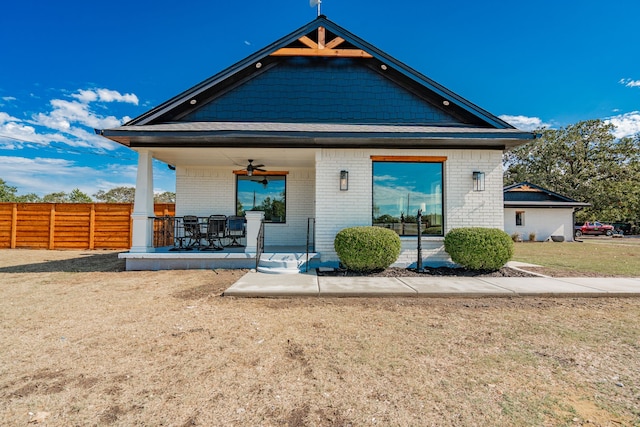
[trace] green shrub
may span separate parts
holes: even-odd
[[[455,263],[472,270],[489,270],[494,271],[499,269],[505,265],[512,257],[514,252],[514,247],[512,239],[508,234],[501,230],[495,229],[472,227],[464,228],[452,229],[444,238],[445,249]]]
[[[362,226],[342,229],[336,236],[334,242],[334,247],[341,262],[347,269],[360,272],[372,271],[385,269],[395,262],[400,253],[401,243],[399,236],[393,231],[388,229],[372,226]]]

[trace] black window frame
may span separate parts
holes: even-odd
[[[375,190],[376,182],[375,167],[377,163],[412,164],[434,164],[440,166],[440,195],[439,206],[441,207],[440,212],[433,215],[440,216],[440,224],[436,224],[439,228],[439,233],[428,232],[435,226],[429,226],[428,221],[424,219],[429,215],[423,212],[422,233],[423,237],[444,237],[445,223],[445,163],[446,157],[420,156],[379,156],[371,156],[372,162],[372,212],[371,217],[372,225],[380,226],[392,229],[398,233],[400,237],[417,237],[417,227],[410,225],[416,222],[414,219],[418,210],[407,212],[410,221],[403,222],[401,218],[399,223],[376,222]],[[408,203],[408,208],[411,208],[411,203]],[[414,228],[416,232],[412,232]],[[379,218],[384,215],[380,215]]]
[[[268,173],[253,174],[251,177],[245,173],[236,173],[235,198],[235,209],[236,215],[244,217],[246,211],[250,211],[254,210],[263,211],[262,209],[254,209],[253,205],[251,209],[244,209],[240,211],[239,195],[240,191],[240,181],[246,182],[251,181],[255,181],[257,185],[260,185],[259,180],[265,179],[267,180],[275,178],[279,181],[284,181],[284,187],[283,191],[284,195],[284,202],[283,204],[284,214],[281,221],[276,221],[265,212],[265,217],[264,221],[267,223],[276,224],[286,224],[287,220],[287,173]]]

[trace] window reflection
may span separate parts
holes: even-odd
[[[404,162],[373,162],[373,225],[392,229],[400,235],[417,235],[417,210],[422,209],[422,234],[442,236],[443,232],[443,216],[442,163]]]
[[[264,211],[265,215],[265,221],[282,223],[286,222],[286,176],[282,175],[254,175],[253,176],[237,175],[237,187],[236,207],[237,215],[244,216],[246,211],[253,210]]]

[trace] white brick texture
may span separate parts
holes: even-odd
[[[207,216],[214,214],[235,215],[236,179],[232,168],[186,168],[176,167],[176,216],[188,215]],[[307,224],[307,218],[313,218],[315,208],[314,185],[315,175],[313,169],[290,169],[286,179],[286,224],[275,224],[266,223],[265,228],[265,246],[304,246],[306,242]]]
[[[332,263],[338,260],[333,245],[335,235],[345,227],[371,225],[372,207],[372,155],[401,156],[447,156],[444,166],[444,197],[445,233],[453,228],[474,226],[504,229],[502,170],[502,152],[498,150],[411,150],[389,149],[368,150],[362,149],[319,149],[316,153],[316,168],[289,169],[286,187],[287,218],[285,224],[267,224],[265,228],[265,245],[300,246],[305,244],[308,218],[316,218],[315,241],[316,251],[321,253],[322,261]],[[232,168],[187,168],[178,166],[176,172],[176,216],[191,214],[201,216],[216,214],[235,215],[235,176]],[[423,256],[425,264],[441,265],[451,261],[442,246],[442,238],[423,238]],[[416,261],[416,238],[407,237],[403,239],[403,250],[397,265],[408,265]],[[473,171],[485,172],[485,191],[474,192],[472,176]],[[339,191],[340,170],[349,171],[349,191]]]

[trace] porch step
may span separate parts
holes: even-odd
[[[304,265],[306,261],[306,253],[272,253],[270,254],[262,254],[257,270],[259,272],[270,274],[296,274],[300,273],[301,269]],[[310,254],[310,259],[316,256],[315,252],[314,254]]]

